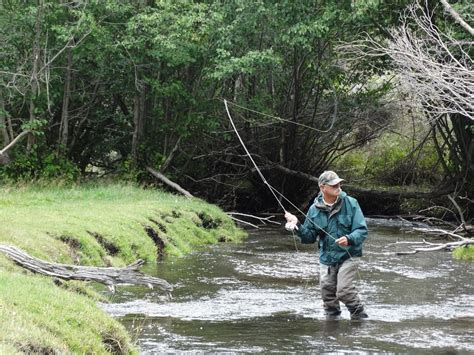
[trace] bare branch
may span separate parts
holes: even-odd
[[[251,226],[256,229],[259,229],[259,226],[256,225],[246,221],[244,221],[240,219],[238,219],[234,217],[230,216],[231,219],[237,222],[245,224]]]
[[[267,222],[272,223],[277,225],[281,225],[281,223],[274,221],[270,220],[275,217],[274,216],[262,217],[255,216],[253,215],[235,212],[227,212],[226,214],[232,217],[234,215],[246,217],[254,219],[259,220],[261,223],[266,224],[265,222]]]
[[[473,36],[474,36],[474,29],[462,19],[462,18],[452,7],[446,0],[442,0],[440,1],[445,9],[455,20],[457,22],[466,30]]]
[[[423,248],[415,248],[414,250],[410,251],[397,252],[394,254],[399,255],[408,255],[415,254],[419,252],[425,252],[443,250],[451,250],[457,247],[474,244],[474,239],[465,239],[465,240],[454,242],[447,243],[443,244],[438,244],[434,246]],[[425,244],[431,244],[433,243],[429,243],[425,242]]]
[[[467,238],[465,238],[458,234],[441,229],[437,228],[433,229],[425,228],[414,228],[415,231],[418,231],[426,234],[437,235],[446,235],[463,240],[467,240]]]
[[[173,159],[179,147],[180,141],[181,143],[182,136],[180,136],[176,142],[172,150],[165,161],[160,168],[160,172],[164,172],[168,167]]]
[[[444,115],[460,114],[474,121],[474,88],[473,61],[469,54],[469,50],[473,43],[462,43],[458,41],[447,32],[441,33],[431,21],[431,15],[418,2],[408,7],[401,20],[403,25],[390,30],[391,39],[387,44],[380,43],[368,35],[365,40],[358,41],[341,45],[339,49],[349,55],[348,62],[364,58],[383,57],[388,56],[393,62],[399,75],[400,82],[414,97],[413,103],[415,107],[423,107],[431,113],[432,117],[440,117]]]
[[[462,223],[463,228],[466,230],[466,221],[465,221],[463,212],[459,205],[456,202],[452,196],[448,194],[447,196],[449,200],[450,200],[457,210]]]
[[[412,191],[403,191],[395,190],[397,191],[369,189],[359,187],[354,185],[346,184],[345,189],[350,192],[367,196],[372,196],[375,198],[382,196],[385,198],[424,198],[430,198],[444,195],[450,192],[452,192],[440,189],[434,190],[430,192]],[[267,161],[268,165],[262,168],[262,170],[269,169],[276,169],[288,175],[298,177],[317,184],[318,182],[318,178],[309,174],[303,172],[297,171],[284,167],[284,166]]]
[[[459,199],[469,201],[467,202],[474,203],[474,200],[471,199],[466,196],[459,196],[458,195]]]
[[[32,132],[29,131],[24,131],[20,134],[12,141],[5,147],[1,150],[0,151],[0,155],[4,155],[10,149],[15,145],[16,145],[21,138],[26,135]]]

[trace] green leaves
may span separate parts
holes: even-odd
[[[195,60],[194,56],[199,49],[198,46],[205,35],[207,22],[209,21],[206,15],[207,6],[203,4],[195,4],[190,1],[179,1],[175,2],[167,1],[156,2],[156,7],[147,7],[141,12],[132,17],[127,24],[127,31],[122,43],[125,48],[132,50],[137,54],[147,55],[156,60],[162,61],[171,66],[181,65]]]
[[[39,141],[47,146],[46,152],[56,151],[62,125],[63,107],[68,107],[68,147],[64,147],[68,158],[84,171],[91,165],[112,171],[130,158],[133,138],[137,140],[142,161],[161,162],[180,139],[179,149],[176,153],[176,174],[193,164],[198,172],[208,172],[212,164],[204,160],[194,161],[192,155],[223,151],[236,142],[233,134],[229,133],[222,106],[216,97],[225,97],[256,110],[316,128],[329,128],[337,99],[339,119],[334,128],[350,130],[354,118],[350,113],[375,102],[384,88],[367,84],[374,72],[370,63],[361,63],[355,70],[341,66],[334,46],[338,41],[355,39],[362,31],[373,32],[393,20],[398,4],[378,1],[323,1],[286,0],[278,1],[255,0],[213,1],[171,0],[118,1],[110,0],[82,2],[76,7],[72,3],[44,0],[41,23],[39,92],[34,92],[35,116],[41,118],[21,127],[44,135]],[[30,114],[27,103],[31,96],[32,50],[39,7],[37,1],[13,1],[2,2],[0,43],[4,50],[0,56],[0,69],[18,76],[0,74],[0,82],[5,92],[5,106],[16,134],[21,130],[18,122],[29,122]],[[330,150],[338,144],[337,140],[290,124],[247,112],[239,112],[239,123],[262,156],[278,159],[288,155],[289,165],[309,171],[319,157],[314,150],[320,143]],[[69,105],[64,106],[66,70],[70,66]],[[65,44],[73,45],[70,65],[65,50]],[[216,158],[234,164],[234,157]],[[343,138],[345,130],[333,136]]]
[[[34,120],[23,123],[21,127],[23,131],[31,131],[31,133],[37,136],[45,135],[44,134],[43,130],[46,125],[47,125],[48,121],[49,120],[43,119],[34,119]]]
[[[271,48],[260,51],[250,51],[240,57],[232,57],[229,52],[222,50],[218,50],[218,58],[216,68],[210,73],[209,77],[216,79],[224,79],[236,74],[245,74],[252,75],[265,68],[273,68],[278,66],[281,62],[280,58],[275,54],[272,48]]]

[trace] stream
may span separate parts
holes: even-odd
[[[397,257],[394,252],[408,249],[405,244],[389,245],[397,241],[421,240],[418,235],[408,232],[398,223],[388,220],[369,220],[369,231],[356,284],[370,318],[363,321],[351,321],[345,307],[340,320],[327,321],[323,311],[319,288],[318,262],[314,245],[302,245],[282,227],[253,230],[245,241],[238,244],[222,243],[181,258],[169,258],[143,270],[147,273],[165,279],[174,285],[173,298],[169,298],[158,291],[135,286],[119,287],[110,304],[100,304],[104,310],[121,321],[136,340],[142,354],[172,352],[223,352],[227,353],[272,352],[355,353],[361,354],[387,352],[391,353],[474,354],[474,310],[473,263],[453,260],[449,252],[431,252]]]

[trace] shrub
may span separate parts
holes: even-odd
[[[419,185],[437,183],[443,174],[441,166],[438,163],[438,155],[432,143],[428,142],[424,143],[418,150],[413,150],[413,143],[410,138],[390,133],[386,133],[372,143],[362,148],[347,153],[336,161],[335,168],[343,175],[352,181],[365,181],[369,180],[373,183],[387,185],[409,185],[414,184]]]
[[[36,179],[59,179],[71,182],[76,180],[79,176],[80,172],[77,166],[69,160],[56,152],[43,150],[40,148],[36,147],[30,152],[17,152],[12,158],[10,163],[0,167],[0,178],[14,181]]]

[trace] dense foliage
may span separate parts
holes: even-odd
[[[232,132],[221,98],[227,99],[241,135],[273,184],[290,197],[305,196],[306,183],[295,184],[272,167],[279,166],[316,175],[322,170],[332,166],[348,152],[365,145],[385,131],[399,115],[399,107],[393,104],[393,84],[386,57],[375,60],[360,59],[356,65],[347,66],[336,49],[338,44],[358,39],[367,34],[380,41],[389,36],[388,28],[397,24],[402,10],[410,1],[270,1],[266,0],[204,1],[179,0],[87,1],[10,0],[1,2],[0,20],[2,53],[0,61],[0,140],[5,146],[24,130],[31,131],[25,141],[9,151],[9,163],[0,167],[2,178],[62,176],[72,180],[83,174],[118,174],[134,179],[146,179],[143,167],[150,166],[161,171],[201,196],[233,206],[256,192],[261,198],[252,200],[258,205],[267,195]]]

